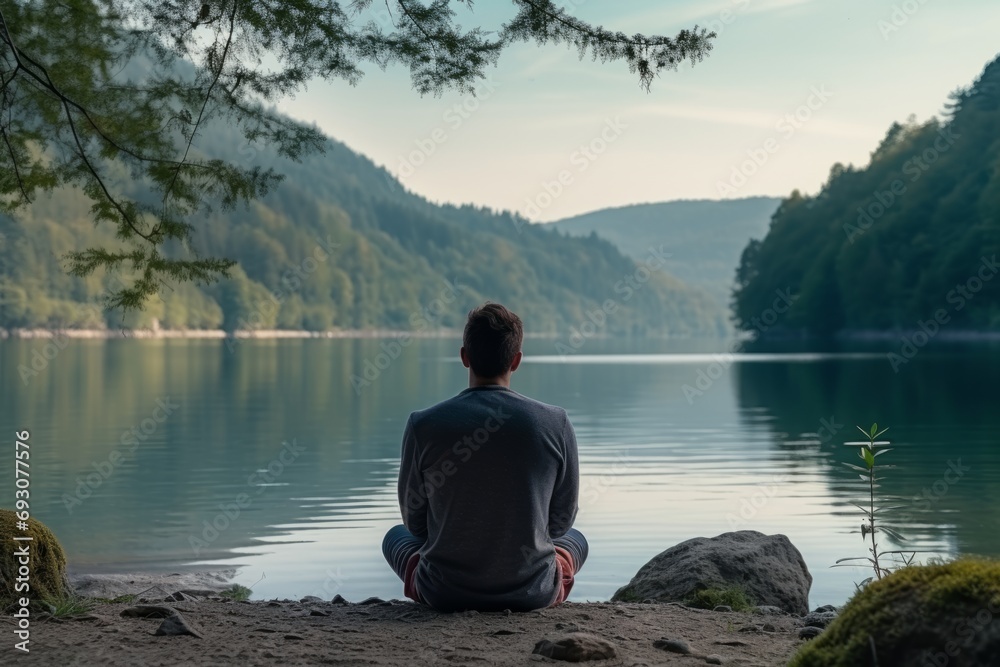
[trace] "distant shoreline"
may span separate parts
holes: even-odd
[[[0,338],[20,338],[25,339],[62,337],[80,339],[142,338],[151,339],[179,338],[184,339],[214,339],[237,338],[260,339],[353,338],[370,338],[397,337],[405,334],[415,338],[442,338],[462,335],[458,330],[441,330],[418,332],[411,332],[392,330],[344,330],[322,331],[290,330],[242,330],[231,332],[215,329],[150,329],[146,328],[126,329],[36,329],[0,329]]]
[[[6,329],[0,328],[0,339],[50,339],[60,337],[85,340],[89,339],[106,340],[118,338],[157,339],[224,339],[231,338],[268,340],[273,339],[370,339],[407,337],[428,339],[437,338],[462,338],[463,331],[458,329],[439,329],[423,331],[411,331],[387,329],[353,329],[322,331],[290,330],[240,330],[231,332],[215,329],[150,329],[146,328],[126,329]],[[526,333],[525,338],[556,338],[560,335],[556,333],[530,334]]]
[[[848,332],[843,335],[846,340],[898,340],[904,337],[911,338],[918,334],[926,336],[926,332],[919,329],[914,330],[884,331],[862,330]],[[943,329],[931,337],[949,341],[974,340],[993,340],[1000,339],[1000,330],[960,330],[950,331]]]
[[[791,332],[756,336],[753,341],[770,343],[781,342],[811,342],[820,341],[843,342],[875,342],[912,340],[917,335],[928,339],[916,344],[921,347],[932,339],[944,341],[973,341],[1000,340],[1000,330],[958,330],[950,331],[943,328],[930,336],[924,331],[920,329],[908,330],[851,330],[841,331],[827,337],[799,335]]]
[[[60,337],[83,340],[107,340],[119,338],[150,339],[187,339],[218,340],[230,338],[266,340],[285,339],[376,339],[405,337],[427,339],[462,338],[462,329],[440,329],[417,331],[386,329],[349,329],[322,331],[292,330],[240,330],[232,332],[216,329],[151,329],[147,328],[125,329],[88,329],[0,328],[0,339],[50,339]],[[914,335],[926,336],[926,331],[917,330],[857,330],[843,331],[827,337],[798,335],[790,332],[752,336],[752,332],[735,331],[730,337],[720,337],[723,341],[733,337],[743,340],[766,343],[811,342],[876,342],[913,340]],[[942,329],[929,338],[948,342],[1000,340],[1000,330],[954,330]],[[556,339],[567,336],[565,333],[526,333],[524,338],[537,339]],[[652,339],[669,339],[714,338],[710,336],[639,336]],[[630,337],[597,333],[586,338],[606,339]],[[917,342],[921,348],[927,342]]]

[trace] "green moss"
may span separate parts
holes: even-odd
[[[684,600],[684,604],[693,607],[708,609],[713,609],[718,606],[723,605],[731,607],[733,611],[746,612],[752,611],[756,605],[755,602],[743,587],[733,585],[715,587],[694,591]]]
[[[707,609],[713,609],[717,606],[722,605],[730,606],[734,611],[748,612],[753,610],[756,604],[751,595],[742,586],[734,585],[722,585],[704,589],[692,591],[683,599],[683,604],[693,607]],[[618,590],[612,598],[613,601],[628,602],[641,602],[647,598],[640,595],[629,585]]]
[[[945,564],[907,567],[865,587],[845,605],[837,619],[819,637],[803,647],[788,667],[892,667],[898,665],[939,664],[949,656],[962,655],[963,664],[995,664],[990,661],[1000,647],[1000,623],[993,622],[1000,613],[1000,562],[975,559],[964,559]]]
[[[41,601],[41,607],[55,617],[59,618],[77,616],[87,614],[91,611],[98,605],[98,601],[94,599],[75,596],[76,595],[69,595],[59,598],[46,598]]]
[[[252,593],[251,589],[238,584],[234,584],[218,594],[222,597],[240,601],[248,600]]]
[[[629,602],[641,602],[643,598],[636,593],[634,591],[631,587],[624,587],[615,594],[613,598],[614,601]]]
[[[53,533],[42,523],[34,519],[29,519],[27,532],[16,528],[17,518],[13,511],[0,508],[0,543],[6,546],[0,553],[0,603],[7,607],[13,600],[26,596],[33,600],[63,600],[72,596],[66,572],[66,559],[64,551]],[[29,591],[16,591],[15,587],[20,565],[14,551],[24,544],[29,545],[30,559]],[[20,542],[14,540],[14,536],[31,536],[33,540]]]
[[[130,603],[135,601],[139,596],[132,594],[125,594],[112,598],[99,597],[91,598],[95,603],[102,604],[109,604]]]

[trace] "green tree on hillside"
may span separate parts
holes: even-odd
[[[282,176],[275,171],[205,156],[199,149],[200,134],[213,119],[239,129],[244,140],[274,145],[282,156],[298,158],[325,145],[320,132],[273,113],[265,105],[300,90],[315,78],[360,80],[364,64],[407,66],[419,94],[438,94],[449,87],[468,92],[507,47],[518,41],[572,44],[584,55],[605,61],[624,61],[647,91],[655,76],[686,61],[698,62],[709,52],[714,35],[696,27],[671,37],[627,35],[582,22],[548,0],[514,0],[514,15],[495,33],[461,28],[450,0],[395,0],[387,3],[393,24],[387,29],[366,17],[373,0],[355,0],[347,4],[318,0],[0,0],[0,204],[8,213],[28,205],[39,192],[67,185],[80,188],[90,201],[93,221],[114,229],[115,242],[67,252],[71,274],[86,277],[101,268],[124,273],[130,281],[109,295],[109,307],[139,308],[168,281],[211,281],[227,273],[233,262],[219,257],[202,257],[192,244],[193,220],[214,205],[226,209],[266,194]],[[455,0],[469,10],[473,0]]]
[[[864,168],[836,165],[818,195],[809,197],[795,193],[781,204],[763,241],[752,241],[742,255],[734,298],[734,317],[745,330],[771,305],[776,290],[788,290],[798,297],[787,313],[764,335],[798,333],[820,336],[871,330],[920,331],[929,338],[945,327],[955,330],[1000,330],[1000,160],[1000,61],[999,57],[988,65],[975,84],[952,95],[944,118],[893,124]]]

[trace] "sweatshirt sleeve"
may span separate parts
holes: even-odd
[[[577,444],[574,430],[566,415],[562,437],[563,443],[563,461],[559,471],[550,504],[549,517],[549,538],[555,538],[566,534],[573,524],[576,517],[578,506],[579,482],[579,468]]]
[[[401,464],[398,483],[398,497],[404,525],[410,533],[417,537],[427,537],[427,501],[425,496],[422,492],[423,488],[422,473],[419,462],[419,452],[417,439],[412,423],[412,415],[407,421],[403,436],[401,456]]]

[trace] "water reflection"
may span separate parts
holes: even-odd
[[[450,396],[466,384],[466,371],[456,359],[459,340],[417,340],[394,358],[380,340],[245,341],[230,349],[221,341],[75,341],[24,385],[17,372],[42,341],[0,341],[0,377],[4,377],[0,431],[32,430],[32,494],[36,514],[61,536],[75,570],[128,570],[239,565],[241,581],[263,597],[311,594],[399,597],[399,585],[378,554],[382,532],[398,519],[395,492],[400,433],[409,412]],[[590,341],[576,355],[558,355],[551,340],[528,340],[526,361],[515,377],[516,390],[568,409],[578,432],[583,478],[579,527],[590,536],[593,552],[573,598],[605,599],[650,557],[678,541],[741,527],[788,534],[804,554],[815,576],[814,603],[840,602],[851,592],[858,573],[827,568],[836,558],[863,553],[860,537],[847,532],[861,521],[849,503],[859,497],[859,486],[839,462],[852,456],[842,444],[855,424],[876,420],[890,426],[896,464],[885,490],[911,500],[943,477],[951,460],[970,468],[959,481],[902,517],[917,545],[953,552],[1000,553],[1000,526],[995,512],[1000,474],[996,437],[1000,420],[993,391],[1000,373],[1000,355],[994,347],[926,349],[896,375],[877,349],[839,349],[833,354],[748,348],[731,357],[721,341]],[[683,390],[721,358],[726,362],[707,390],[692,398]],[[160,422],[156,410],[165,400],[178,407]],[[3,459],[0,475],[9,474],[10,460]]]
[[[905,508],[895,513],[895,520],[905,526],[916,546],[954,553],[1000,554],[1000,515],[996,511],[1000,497],[1000,455],[997,448],[1000,423],[996,389],[1000,374],[1000,355],[994,345],[971,349],[954,346],[926,349],[896,374],[883,353],[845,363],[842,359],[831,359],[811,364],[743,364],[733,367],[742,414],[761,409],[773,417],[769,422],[775,454],[795,466],[810,460],[823,460],[835,512],[860,525],[858,510],[849,504],[864,497],[858,476],[838,462],[854,460],[855,452],[842,443],[862,438],[855,425],[869,425],[876,421],[891,428],[887,435],[895,449],[885,457],[899,468],[887,471],[881,493],[896,497]],[[820,429],[832,423],[839,427],[834,435]]]

